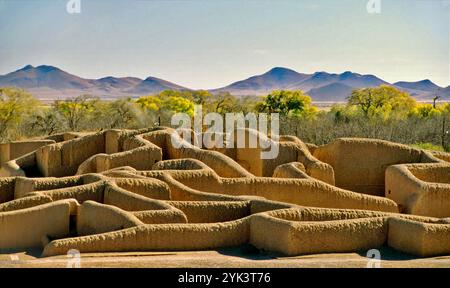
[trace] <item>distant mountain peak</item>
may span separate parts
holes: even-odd
[[[31,65],[27,65],[22,68],[15,71],[16,72],[25,71],[30,70],[35,68],[35,67]]]
[[[23,68],[5,75],[0,75],[0,87],[5,86],[12,86],[26,89],[36,97],[42,99],[56,99],[73,97],[84,94],[89,94],[95,96],[112,98],[118,97],[141,96],[160,92],[164,90],[188,90],[186,88],[164,80],[153,77],[149,77],[145,80],[132,77],[125,77],[119,78],[110,76],[95,80],[82,78],[64,71],[54,66],[42,65],[36,67],[28,65]]]
[[[157,78],[150,76],[146,78],[145,77],[144,81],[153,81],[157,79]]]
[[[53,66],[45,65],[39,65],[41,66],[37,66],[35,69],[42,72],[61,71],[59,68]]]
[[[352,77],[359,76],[359,74],[354,73],[350,71],[346,71],[339,76],[341,80],[342,79],[347,79]]]
[[[432,92],[440,89],[442,88],[438,86],[428,79],[424,79],[424,80],[410,82],[404,81],[402,81],[394,83],[394,85],[400,88],[412,90],[416,90],[423,91]]]
[[[109,81],[117,79],[116,77],[111,76],[108,76],[100,78],[97,80],[102,81]]]
[[[391,85],[409,93],[417,99],[432,99],[437,93],[443,97],[450,98],[450,86],[446,88],[441,88],[428,79],[412,82],[399,82],[391,84],[371,74],[360,74],[350,71],[346,71],[340,74],[321,71],[312,74],[300,73],[292,69],[276,66],[263,74],[252,76],[244,80],[235,82],[225,87],[209,90],[214,93],[227,91],[237,96],[252,95],[266,95],[272,91],[284,89],[291,90],[301,90],[312,97],[316,101],[344,101],[353,89],[357,89],[365,87],[377,87],[381,85]],[[165,80],[150,76],[144,79],[132,77],[117,77],[109,76],[98,79],[86,79],[66,72],[54,66],[44,65],[37,66],[27,65],[21,69],[4,75],[0,75],[0,86],[12,86],[26,89],[36,97],[42,99],[57,99],[77,96],[83,94],[110,98],[148,95],[167,90],[189,90],[189,89]]]
[[[43,73],[54,71],[62,71],[58,68],[53,66],[45,65],[41,65],[36,67],[32,65],[26,65],[26,66],[14,72],[28,71],[32,71],[45,72]]]
[[[317,79],[330,76],[334,75],[336,74],[331,74],[327,72],[323,71],[318,71],[320,72],[315,72],[311,77],[311,78],[316,79]]]
[[[266,73],[267,74],[271,74],[288,73],[294,73],[298,74],[299,73],[291,69],[283,67],[275,67],[273,68]]]
[[[255,77],[262,77],[270,81],[276,80],[277,81],[290,81],[290,79],[292,79],[301,78],[303,74],[301,74],[291,69],[282,67],[275,67],[263,74]]]
[[[337,99],[342,100],[354,89],[365,87],[377,87],[381,84],[390,84],[372,75],[363,75],[350,71],[346,71],[341,74],[329,73],[325,71],[321,71],[310,74],[303,74],[287,68],[279,67],[274,67],[269,71],[261,75],[251,77],[245,80],[238,81],[222,88],[211,90],[213,92],[227,91],[236,95],[264,95],[274,90],[286,89],[291,90],[301,90],[307,94],[312,91],[321,100],[325,100],[332,101]]]
[[[148,77],[143,80],[143,82],[153,83],[166,82],[165,80],[161,79],[151,76]]]
[[[316,72],[312,75],[314,76],[318,76],[331,75],[330,73],[323,71],[320,71]]]

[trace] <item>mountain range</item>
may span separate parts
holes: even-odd
[[[36,67],[29,65],[23,68],[0,77],[0,86],[12,86],[22,88],[28,91],[36,97],[45,100],[51,100],[69,98],[84,94],[87,94],[104,98],[114,98],[132,96],[139,96],[152,94],[160,92],[164,90],[185,90],[186,88],[158,78],[153,77],[149,77],[143,80],[135,77],[124,77],[120,78],[114,77],[106,77],[98,79],[85,79],[64,71],[56,67],[43,65]]]
[[[349,71],[339,74],[320,72],[309,74],[299,73],[291,69],[276,67],[266,73],[233,83],[225,87],[209,90],[213,93],[228,92],[236,96],[253,95],[263,95],[279,89],[296,90],[301,90],[312,97],[313,101],[339,102],[345,101],[354,89],[366,87],[376,87],[380,85],[390,85],[407,92],[418,100],[430,100],[437,95],[446,100],[450,100],[450,87],[440,87],[427,79],[415,82],[408,82],[402,81],[394,83],[389,83],[373,75],[363,75]],[[144,79],[133,77],[108,77],[97,79],[85,79],[64,71],[56,67],[44,65],[36,67],[28,65],[23,68],[0,77],[0,86],[13,86],[25,89],[38,98],[44,100],[62,99],[87,94],[103,98],[134,97],[158,93],[164,90],[190,90],[190,89],[162,79],[151,77]]]
[[[377,87],[381,85],[390,85],[408,93],[412,96],[419,100],[431,100],[438,94],[444,99],[450,99],[450,86],[446,88],[440,87],[429,80],[425,80],[414,82],[403,82],[389,83],[373,75],[363,75],[348,71],[341,74],[336,74],[324,72],[318,72],[311,74],[303,74],[286,68],[276,67],[261,75],[251,77],[245,80],[239,81],[222,88],[211,90],[213,92],[227,91],[235,95],[239,95],[266,94],[275,89],[301,90],[310,96],[315,101],[338,102],[345,101],[354,89],[370,87]]]

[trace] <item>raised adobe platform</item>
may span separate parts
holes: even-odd
[[[280,147],[276,159],[260,159],[261,148],[239,148],[201,149],[186,142],[168,128],[140,130],[109,130],[97,133],[59,135],[52,139],[8,144],[10,151],[24,151],[13,159],[5,158],[0,173],[0,250],[42,249],[42,256],[63,255],[73,248],[85,253],[212,250],[251,244],[258,249],[288,256],[322,253],[357,252],[387,246],[399,251],[422,257],[450,254],[450,188],[448,154],[436,154],[402,145],[379,140],[359,139],[337,139],[329,145],[316,147],[291,136],[281,136],[274,140],[251,130],[243,131]],[[184,144],[182,148],[175,148],[173,141]]]

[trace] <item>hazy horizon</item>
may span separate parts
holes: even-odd
[[[275,67],[283,67],[309,74],[320,71],[335,73],[350,71],[362,74],[372,74],[389,82],[430,80],[442,87],[450,86],[450,12],[449,1],[397,0],[381,0],[381,14],[370,14],[366,9],[367,0],[303,0],[249,0],[245,1],[227,0],[207,1],[203,0],[165,1],[159,0],[147,1],[141,0],[123,1],[81,0],[81,14],[69,14],[66,10],[67,0],[52,0],[24,1],[0,0],[0,75],[6,74],[30,64],[34,66],[51,65],[83,78],[96,79],[109,76],[120,77],[132,76],[144,79],[151,75],[193,89],[213,89],[228,85],[233,82],[264,73]]]

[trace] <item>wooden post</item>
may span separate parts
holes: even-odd
[[[442,131],[442,135],[441,144],[445,151],[445,139],[446,133],[445,129],[446,121],[446,115],[443,115]]]

